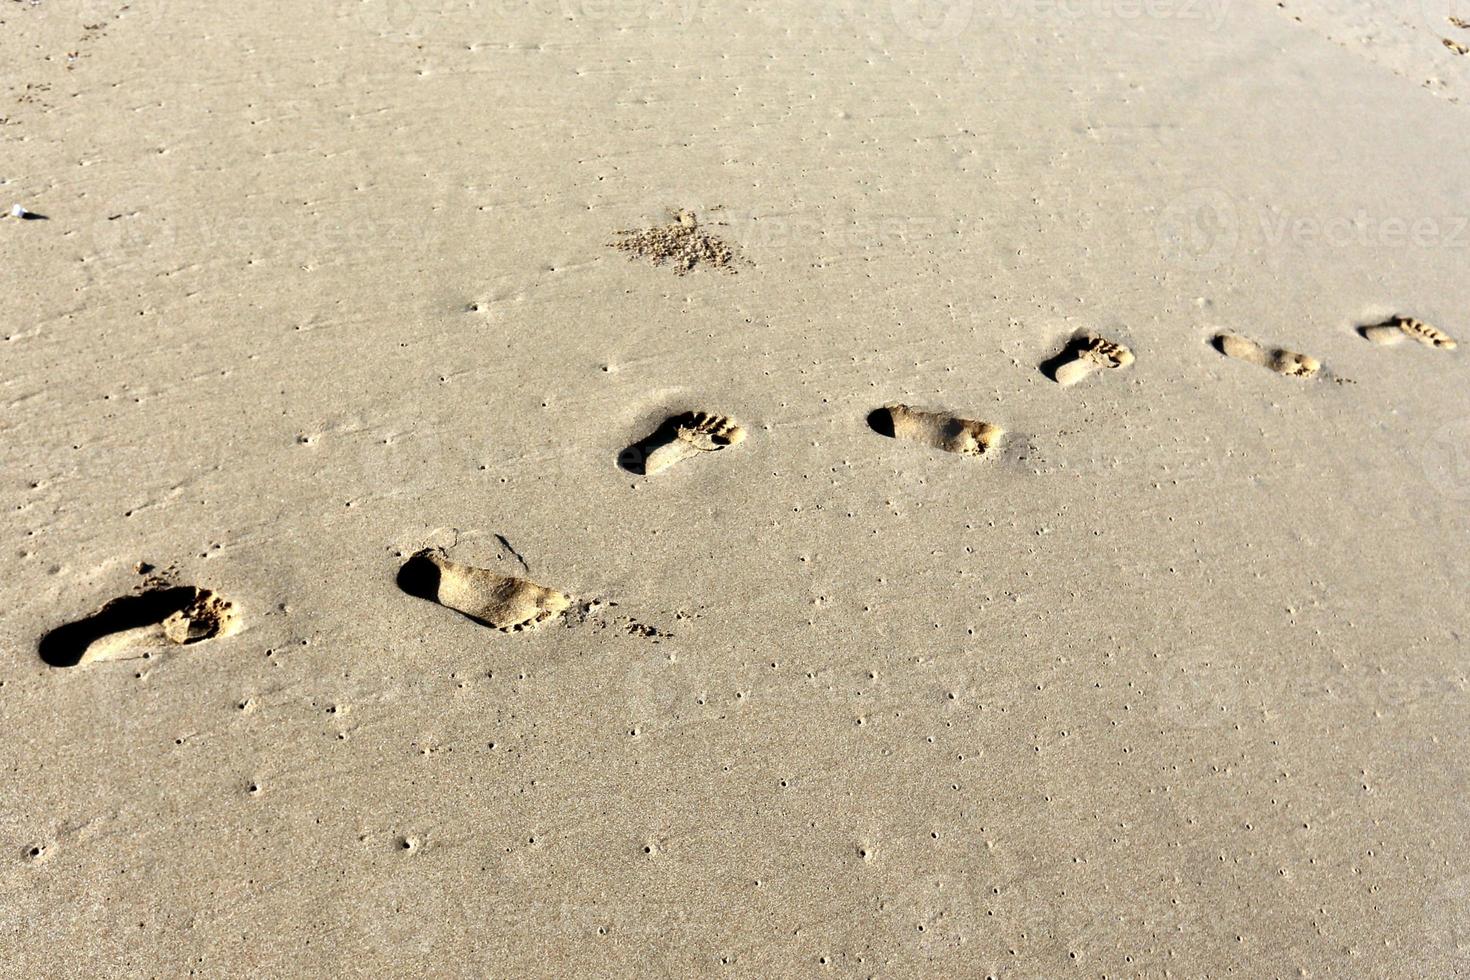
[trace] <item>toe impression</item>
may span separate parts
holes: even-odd
[[[620,464],[625,470],[644,475],[654,475],[680,462],[705,453],[716,452],[743,442],[747,434],[745,429],[728,416],[698,411],[678,414],[665,420],[652,435],[624,450],[620,457]]]

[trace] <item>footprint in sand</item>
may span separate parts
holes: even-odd
[[[1240,335],[1227,333],[1216,336],[1212,342],[1217,350],[1229,357],[1268,368],[1276,373],[1292,377],[1309,378],[1315,376],[1321,369],[1322,365],[1316,358],[1281,348],[1268,348]]]
[[[524,579],[501,575],[488,570],[450,561],[442,549],[428,548],[415,553],[401,568],[398,575],[398,585],[405,593],[438,603],[482,624],[504,632],[518,632],[532,628],[561,614],[571,605],[571,597]]]
[[[1414,318],[1395,316],[1382,323],[1358,328],[1360,335],[1375,344],[1382,346],[1395,345],[1407,340],[1413,340],[1425,346],[1439,349],[1452,350],[1457,347],[1457,342],[1446,334],[1432,326]]]
[[[1005,432],[1003,428],[989,423],[962,418],[950,413],[920,410],[901,404],[894,404],[874,411],[868,418],[869,425],[880,434],[894,438],[913,441],[949,452],[974,456],[982,456],[996,445]]]
[[[653,475],[679,462],[704,453],[715,452],[740,443],[746,438],[746,431],[729,417],[702,412],[689,412],[670,417],[649,437],[627,448],[620,454],[619,463],[625,470],[646,475]]]
[[[240,627],[235,605],[210,591],[189,586],[158,586],[140,593],[111,599],[94,614],[50,631],[38,644],[40,659],[52,667],[72,667],[99,661],[139,658],[159,649],[192,644],[233,633]]]
[[[1042,368],[1058,383],[1065,387],[1075,385],[1098,371],[1122,369],[1132,365],[1135,359],[1130,349],[1123,345],[1098,336],[1082,336],[1071,341],[1064,352]]]
[[[608,245],[633,256],[647,259],[656,265],[671,265],[677,274],[683,275],[699,267],[717,268],[733,273],[741,259],[735,248],[707,231],[692,210],[671,211],[671,222],[665,226],[640,230],[623,230],[616,232],[620,239]]]

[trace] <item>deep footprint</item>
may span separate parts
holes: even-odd
[[[682,461],[702,454],[719,451],[742,442],[746,436],[745,430],[730,417],[701,412],[687,412],[669,418],[649,437],[627,448],[620,454],[619,463],[626,470],[645,475],[653,475]]]
[[[155,650],[197,643],[234,632],[240,626],[234,605],[208,590],[187,586],[165,586],[111,600],[94,614],[51,631],[40,640],[37,651],[44,662],[53,667],[73,667],[93,662],[137,658]]]
[[[1380,324],[1361,327],[1358,331],[1364,338],[1377,345],[1384,346],[1396,345],[1407,340],[1414,340],[1424,346],[1451,351],[1457,347],[1457,343],[1453,338],[1423,321],[1408,317],[1396,316]]]
[[[953,453],[974,456],[981,456],[998,444],[1005,430],[997,425],[964,418],[945,412],[919,410],[900,404],[893,404],[874,411],[868,418],[869,425],[880,434],[894,438],[912,441]]]
[[[1306,378],[1314,377],[1321,369],[1322,365],[1316,358],[1281,348],[1266,348],[1254,341],[1236,334],[1221,334],[1214,338],[1213,345],[1224,355],[1269,369],[1284,376]]]
[[[1065,387],[1075,385],[1096,372],[1126,368],[1134,363],[1135,358],[1130,349],[1123,345],[1101,337],[1087,336],[1072,341],[1064,352],[1050,364],[1049,373],[1057,383]]]
[[[504,632],[518,632],[533,628],[561,614],[571,605],[571,597],[527,580],[498,574],[489,570],[450,561],[441,549],[429,548],[417,552],[400,568],[397,584],[405,593],[440,604],[482,624]]]

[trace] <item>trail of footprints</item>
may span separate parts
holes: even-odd
[[[50,667],[67,668],[99,662],[147,658],[159,650],[196,644],[237,633],[242,623],[237,605],[210,590],[175,583],[154,574],[134,593],[111,599],[92,614],[49,631],[38,643],[39,658]],[[572,595],[532,581],[453,561],[442,548],[429,548],[411,555],[398,570],[397,585],[407,594],[436,603],[479,624],[510,634],[531,630],[577,607]],[[747,431],[731,417],[694,410],[670,416],[648,436],[622,451],[617,462],[626,471],[652,477],[686,461],[711,456],[745,442]],[[999,445],[1006,431],[1001,426],[949,412],[893,403],[872,411],[868,426],[881,435],[962,456],[984,457]],[[1041,367],[1060,387],[1073,387],[1094,375],[1126,369],[1136,361],[1133,352],[1124,345],[1097,335],[1076,336],[1059,355]],[[1210,344],[1223,355],[1288,377],[1310,379],[1322,370],[1321,362],[1310,355],[1267,345],[1233,332],[1213,336]],[[1452,336],[1411,317],[1395,316],[1385,321],[1357,328],[1359,335],[1376,346],[1395,346],[1410,340],[1427,348],[1450,351],[1458,346]],[[581,605],[584,610],[601,605],[595,601]]]

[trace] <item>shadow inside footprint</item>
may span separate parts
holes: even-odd
[[[1053,381],[1058,381],[1057,372],[1061,367],[1078,359],[1086,347],[1089,338],[1082,335],[1077,335],[1070,339],[1058,354],[1041,362],[1037,367],[1044,376]]]
[[[1381,323],[1359,326],[1356,332],[1363,338],[1379,346],[1392,346],[1410,340],[1427,347],[1449,350],[1453,350],[1458,346],[1455,339],[1427,323],[1412,317],[1396,315]]]
[[[159,588],[139,594],[120,597],[110,601],[92,615],[57,628],[46,634],[38,644],[38,655],[51,667],[76,667],[92,644],[108,636],[158,624],[189,609],[200,598],[200,590],[188,586]]]
[[[417,598],[437,602],[441,575],[439,567],[423,551],[412,556],[401,566],[397,575],[397,585],[404,592]]]
[[[889,438],[896,438],[893,415],[889,408],[885,407],[873,410],[867,417],[867,422],[871,429],[879,434]]]
[[[647,475],[647,462],[652,453],[660,447],[669,444],[678,438],[678,429],[681,416],[676,415],[663,421],[653,433],[643,439],[628,446],[620,452],[617,461],[619,467],[627,472],[639,475]]]

